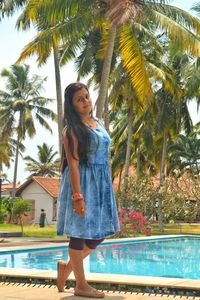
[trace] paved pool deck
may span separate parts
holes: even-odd
[[[143,276],[122,275],[108,274],[86,273],[87,281],[104,290],[108,288],[109,290],[114,288],[115,292],[110,291],[107,295],[107,299],[112,298],[117,300],[130,299],[137,300],[141,298],[146,300],[154,297],[158,298],[164,295],[170,296],[171,294],[176,295],[182,295],[182,297],[200,299],[200,280],[194,280],[174,278],[167,278]],[[0,268],[0,296],[0,300],[9,299],[62,299],[77,299],[80,297],[73,297],[73,289],[67,289],[66,293],[58,293],[55,286],[56,276],[57,276],[56,271],[10,268]],[[4,243],[0,243],[0,251],[6,251],[28,249],[36,249],[50,247],[66,246],[66,241],[61,241],[49,239],[41,240],[42,239],[18,238],[13,239],[9,238]],[[35,296],[32,297],[32,293],[40,296],[41,288],[49,285],[49,289],[43,288],[42,291],[43,298],[39,298]],[[73,286],[74,282],[74,278],[71,274],[69,280],[69,285]],[[156,236],[148,237],[145,239],[154,239]],[[46,294],[50,293],[53,298],[49,298]],[[131,239],[121,239],[127,241]],[[141,238],[136,238],[133,240],[140,239],[141,241]],[[108,240],[112,242],[117,240]],[[118,293],[120,291],[127,291]]]
[[[34,285],[23,284],[5,284],[0,283],[0,299],[3,300],[83,300],[83,297],[78,297],[73,295],[73,289],[66,290],[64,293],[58,293],[55,286],[49,287],[45,285]],[[124,292],[120,292],[105,291],[106,297],[103,299],[108,300],[165,300],[169,299],[180,300],[187,300],[194,299],[193,297],[178,296],[170,295],[163,295],[161,296],[153,294],[135,293]],[[194,300],[199,300],[200,298],[196,298]],[[84,299],[89,299],[88,297]]]

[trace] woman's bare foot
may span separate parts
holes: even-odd
[[[74,295],[76,296],[92,298],[104,298],[105,296],[106,295],[102,292],[101,292],[94,288],[88,285],[87,288],[81,289],[76,287],[74,290]]]
[[[64,292],[64,289],[67,277],[66,274],[67,267],[67,263],[63,261],[58,261],[57,266],[57,285],[56,283],[59,292]]]

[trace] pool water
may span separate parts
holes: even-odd
[[[150,240],[145,239],[137,241],[107,243],[100,245],[84,262],[86,272],[133,275],[142,276],[170,277],[177,278],[200,279],[200,237],[189,237],[168,238],[162,238]],[[17,268],[52,270],[56,270],[57,261],[61,259],[63,260],[67,260],[67,247],[58,247],[54,248],[49,248],[34,250],[28,250],[0,252],[0,267]]]

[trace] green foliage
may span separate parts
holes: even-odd
[[[13,213],[14,217],[19,218],[19,219],[28,212],[30,212],[32,210],[32,206],[27,200],[21,199],[16,199],[13,204]]]
[[[32,206],[30,202],[24,199],[9,197],[3,197],[2,201],[1,212],[4,220],[5,217],[9,217],[8,222],[9,222],[14,219],[13,218],[17,220],[20,224],[22,232],[23,234],[23,216],[32,211]]]
[[[8,197],[2,197],[1,207],[1,211],[3,215],[3,218],[7,217],[8,219],[9,224],[12,218],[12,213],[13,203],[15,199],[16,198]]]
[[[158,199],[159,195],[159,193],[158,189],[154,188],[153,183],[149,180],[147,176],[143,176],[139,181],[134,177],[129,177],[128,187],[126,192],[127,206],[128,211],[139,211],[148,219],[152,218],[151,217],[156,215],[156,203]],[[122,195],[118,193],[117,198],[120,203]]]
[[[30,156],[26,156],[24,159],[26,163],[26,170],[32,173],[30,176],[46,176],[51,177],[58,176],[59,174],[60,161],[59,159],[55,159],[55,157],[58,153],[57,151],[53,151],[53,146],[49,146],[45,143],[44,142],[41,146],[37,145],[38,150],[37,157],[38,155],[38,160],[36,160]]]
[[[162,188],[159,188],[159,180],[155,178],[152,178],[145,176],[138,181],[135,177],[130,177],[128,186],[127,191],[127,199],[128,211],[137,211],[142,213],[149,220],[154,221],[157,216],[157,211],[158,201],[161,197],[162,201],[162,206],[165,223],[181,221],[184,222],[194,222],[195,220],[199,220],[200,216],[200,180],[199,176],[194,176],[188,173],[180,177],[176,176],[167,178],[164,182]],[[117,194],[117,199],[119,204],[121,201],[121,194]]]
[[[49,108],[45,107],[53,101],[53,99],[46,98],[41,96],[40,93],[43,88],[43,84],[46,79],[42,79],[40,76],[34,75],[30,78],[30,66],[26,65],[15,65],[10,66],[10,70],[4,68],[1,72],[1,77],[6,78],[6,91],[0,90],[0,127],[1,131],[0,135],[1,139],[4,138],[3,143],[0,143],[0,159],[4,164],[9,165],[10,156],[13,155],[13,148],[16,148],[15,178],[17,167],[19,150],[23,151],[24,147],[21,143],[26,137],[27,133],[30,138],[34,136],[36,132],[35,123],[36,119],[40,124],[51,132],[52,132],[51,128],[46,119],[49,118],[55,122],[57,118],[55,113]],[[14,134],[17,136],[17,141],[11,140]],[[16,177],[13,182],[16,184]],[[5,151],[7,155],[5,158]]]
[[[178,169],[182,172],[185,172],[186,169],[190,171],[191,173],[198,174],[200,173],[200,139],[195,131],[193,131],[193,132],[187,135],[179,134],[179,135],[176,142],[171,145],[169,149],[170,151],[170,157],[171,163],[170,168],[173,170]]]
[[[0,224],[3,223],[4,219],[4,214],[2,210],[0,212]]]
[[[14,200],[12,209],[13,215],[13,217],[17,219],[20,222],[22,234],[23,234],[23,216],[27,214],[25,213],[31,212],[32,208],[32,205],[27,200],[23,199],[15,199],[15,202]]]

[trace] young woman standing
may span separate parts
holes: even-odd
[[[62,174],[62,178],[58,200],[57,231],[57,235],[66,235],[70,237],[69,246],[69,254],[70,260],[68,263],[61,261],[58,262],[58,271],[57,286],[59,291],[64,291],[65,282],[72,270],[76,280],[76,286],[74,291],[74,295],[86,297],[104,298],[104,293],[92,288],[87,282],[85,278],[83,264],[83,259],[87,256],[103,241],[105,237],[114,235],[119,229],[119,225],[115,199],[112,186],[109,167],[108,158],[110,143],[110,138],[104,127],[98,119],[93,117],[92,112],[92,104],[87,86],[77,82],[69,85],[65,90],[64,117],[63,143]]]

